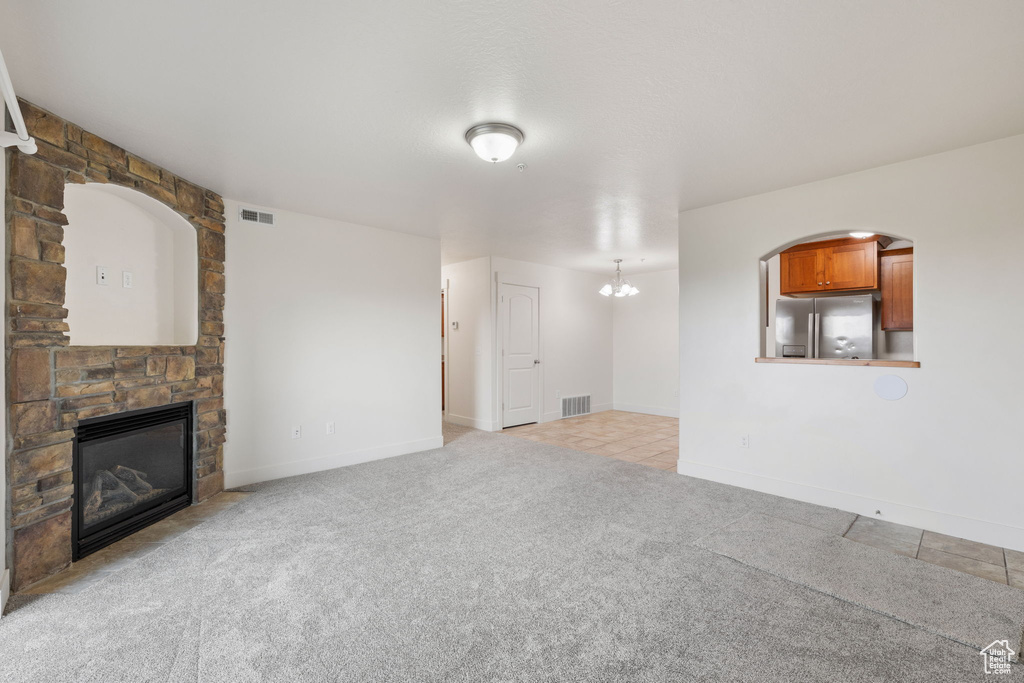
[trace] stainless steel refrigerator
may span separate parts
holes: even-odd
[[[795,298],[781,298],[777,300],[775,316],[776,356],[794,358],[868,359],[874,359],[875,302],[871,295],[843,296],[799,299]]]

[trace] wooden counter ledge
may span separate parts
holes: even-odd
[[[903,368],[920,368],[920,362],[914,361],[867,359],[836,359],[778,358],[758,357],[753,360],[757,363],[798,364],[821,365],[860,366]]]

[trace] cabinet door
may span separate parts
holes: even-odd
[[[881,303],[882,319],[881,324],[883,330],[913,330],[913,254],[892,255],[881,257]]]
[[[874,240],[861,243],[831,247],[826,249],[825,290],[877,289],[878,285],[879,264],[878,259],[878,244]]]
[[[804,251],[784,252],[780,255],[780,293],[784,295],[798,293],[819,291],[824,289],[824,265],[823,250],[817,249],[809,249]]]

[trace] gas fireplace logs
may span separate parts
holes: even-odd
[[[86,523],[91,523],[100,518],[106,518],[159,495],[169,489],[156,489],[146,481],[147,474],[121,465],[117,465],[109,470],[99,470],[94,475],[89,492],[86,497],[84,509]]]

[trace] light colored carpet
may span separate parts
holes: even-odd
[[[443,449],[257,485],[249,497],[108,578],[74,595],[16,596],[0,625],[0,681],[188,682],[284,681],[629,681],[968,681],[985,679],[976,649],[833,596],[696,545],[753,511],[804,526],[811,537],[840,532],[852,515],[503,435],[452,429]],[[967,593],[986,582],[949,571],[936,580],[950,580]],[[1024,680],[1023,668],[1000,680]]]

